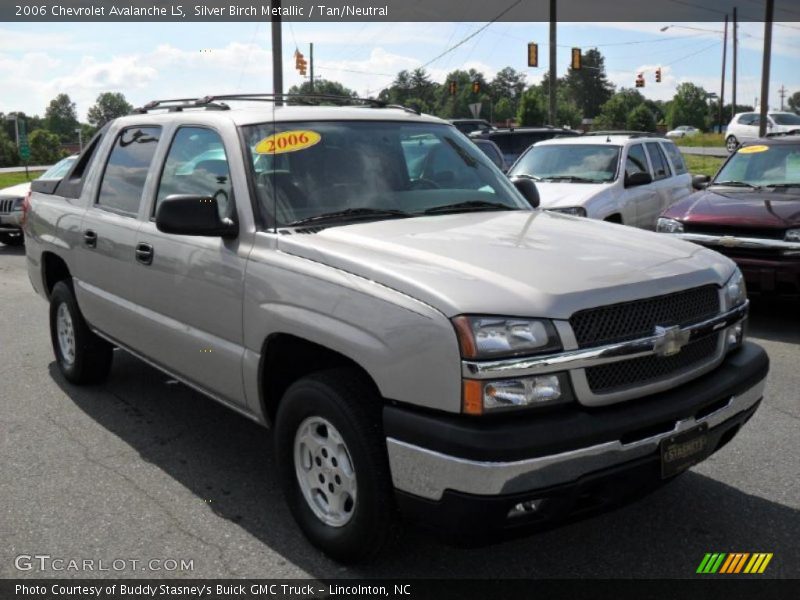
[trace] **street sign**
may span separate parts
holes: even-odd
[[[480,113],[482,104],[480,102],[476,103],[472,103],[468,105],[470,111],[473,118],[479,118]]]
[[[19,130],[19,155],[22,160],[27,161],[30,159],[30,147],[29,147],[25,123],[26,122],[21,120],[18,124]]]

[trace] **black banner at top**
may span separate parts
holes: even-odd
[[[267,21],[277,17],[287,21],[350,22],[545,22],[550,20],[551,0],[340,0],[4,0],[0,6],[0,21],[19,22],[186,21],[204,22]],[[763,21],[765,17],[764,0],[600,0],[556,0],[556,19],[560,22],[682,22],[721,21],[737,7],[739,21]],[[800,21],[800,4],[795,0],[775,0],[774,21]]]

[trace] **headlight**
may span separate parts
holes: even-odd
[[[684,233],[684,227],[682,223],[676,220],[662,217],[663,218],[658,218],[657,223],[656,231],[666,233]]]
[[[571,401],[571,392],[565,373],[558,373],[531,377],[496,380],[463,380],[463,413],[475,415],[563,403]]]
[[[563,208],[558,208],[548,209],[550,212],[554,212],[576,216],[585,217],[587,216],[587,211],[582,207],[567,207]]]
[[[733,274],[725,285],[725,293],[727,306],[727,310],[730,310],[745,303],[747,298],[745,282],[742,274],[739,268],[736,268]]]
[[[12,207],[12,211],[15,211],[22,210],[24,201],[24,196],[23,198],[19,198],[15,199],[15,200]]]
[[[800,242],[800,229],[788,229],[785,235],[785,241],[790,242]]]
[[[561,346],[553,324],[546,320],[481,316],[460,316],[453,319],[463,359],[486,359],[529,354],[558,350]]]

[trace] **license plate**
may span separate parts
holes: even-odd
[[[673,436],[662,441],[660,445],[661,463],[661,472],[662,478],[667,478],[675,475],[687,469],[702,460],[706,456],[708,443],[707,424],[703,424],[693,429]]]

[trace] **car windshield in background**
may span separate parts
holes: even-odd
[[[65,158],[58,162],[47,170],[41,175],[40,179],[60,179],[64,177],[77,159],[77,156],[71,156]]]
[[[342,121],[334,122],[260,124],[243,127],[258,203],[268,227],[344,222],[482,210],[516,210],[529,208],[513,186],[479,149],[449,126],[387,122]]]
[[[800,116],[794,114],[788,113],[779,113],[770,115],[774,122],[779,125],[800,125]]]
[[[711,185],[728,185],[734,187],[738,186],[750,188],[755,187],[788,187],[800,186],[800,144],[747,145],[732,156],[715,178]]]
[[[508,175],[528,175],[544,181],[560,181],[580,183],[600,183],[613,181],[616,177],[620,148],[616,146],[600,145],[572,144],[554,145],[533,146],[514,166]]]

